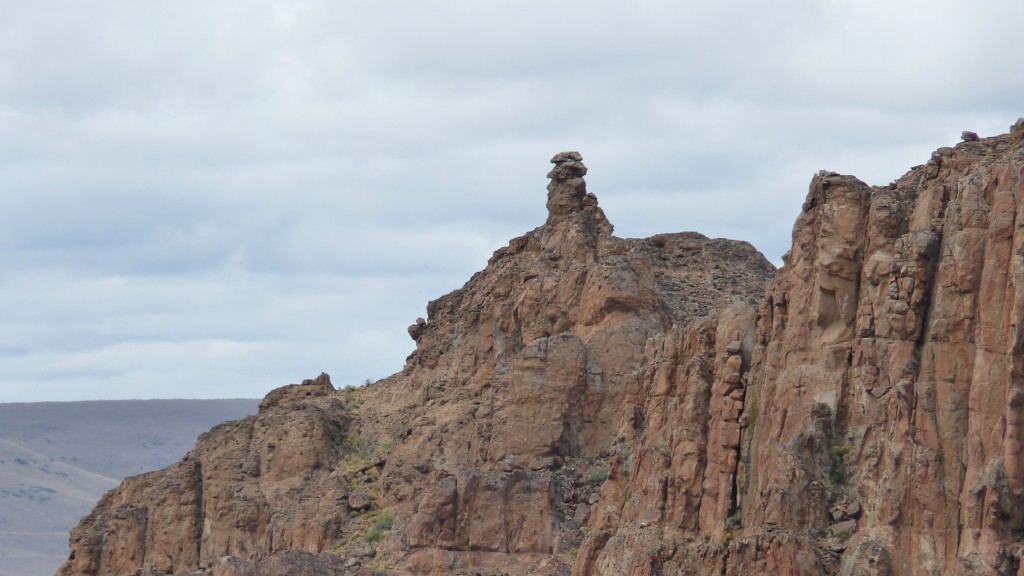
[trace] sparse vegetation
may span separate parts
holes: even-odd
[[[607,467],[603,466],[596,466],[589,471],[587,478],[588,482],[593,485],[601,485],[608,477],[609,473]]]
[[[388,452],[391,448],[391,443],[384,443],[379,446],[375,446],[367,440],[356,437],[347,437],[341,445],[342,455],[337,467],[347,474],[367,467],[375,457]]]
[[[834,455],[832,468],[830,472],[830,480],[833,486],[841,486],[846,484],[849,479],[849,473],[847,465],[847,461],[848,447],[844,445],[837,445],[832,447]]]
[[[360,387],[350,387],[344,389],[344,399],[348,408],[351,409],[358,409],[365,401],[365,399],[361,393],[362,391]]]
[[[741,526],[742,524],[740,514],[737,510],[736,512],[729,516],[726,521],[726,527],[731,530],[732,528]]]
[[[378,517],[373,526],[363,537],[364,541],[371,543],[375,543],[381,539],[386,533],[390,531],[394,523],[394,518],[388,514],[383,514]]]

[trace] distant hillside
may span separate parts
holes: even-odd
[[[241,418],[256,412],[258,399],[234,399],[230,400],[167,400],[67,402],[0,404],[0,576],[29,576],[53,574],[67,555],[68,531],[92,508],[103,493],[117,485],[124,477],[162,468],[176,461],[192,447],[198,435],[223,421]]]

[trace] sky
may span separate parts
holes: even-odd
[[[497,248],[544,222],[548,161],[559,150],[580,150],[589,169],[587,180],[620,237],[688,230],[749,241],[777,264],[789,246],[791,230],[813,174],[821,168],[854,175],[871,184],[887,184],[968,129],[985,136],[1003,133],[1024,113],[1024,74],[1020,73],[1024,3],[1014,0],[566,1],[342,1],[186,0],[0,1],[0,339],[0,402],[101,399],[261,397],[276,387],[328,372],[336,386],[359,384],[398,372],[415,346],[405,330],[433,299],[461,286]]]

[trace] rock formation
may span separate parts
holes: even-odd
[[[327,375],[271,392],[255,417],[222,425],[200,438],[192,452],[171,468],[125,480],[71,534],[71,556],[59,574],[70,576],[109,574],[319,575],[362,574],[841,574],[845,575],[1024,574],[1024,218],[1024,119],[1003,137],[965,138],[885,188],[826,171],[815,176],[779,273],[748,244],[682,232],[643,239],[618,239],[583,179],[587,171],[577,151],[554,156],[544,225],[502,247],[464,287],[428,304],[428,316],[409,327],[417,347],[400,373],[364,387],[335,390]]]

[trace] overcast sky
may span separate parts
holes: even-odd
[[[580,150],[589,169],[588,182],[621,237],[688,230],[750,241],[776,263],[789,246],[790,232],[812,175],[822,168],[884,185],[970,129],[984,136],[1002,133],[1024,112],[1023,36],[1024,3],[1018,0],[579,1],[152,1],[0,1],[0,402],[85,399],[259,397],[275,387],[328,372],[336,385],[357,384],[399,371],[414,345],[405,330],[432,299],[462,285],[496,248],[544,222],[547,161],[558,150]]]

